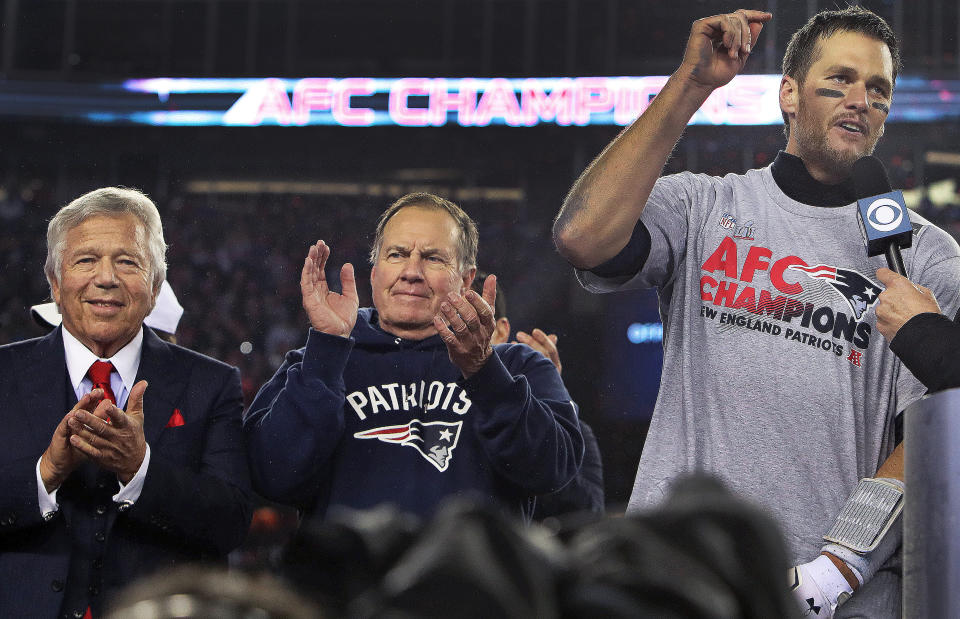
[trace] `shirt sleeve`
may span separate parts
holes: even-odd
[[[657,180],[628,244],[620,253],[609,261],[589,271],[577,270],[576,275],[582,286],[592,292],[609,292],[620,290],[661,287],[669,281],[686,254],[688,233],[693,213],[701,211],[716,199],[716,189],[709,177],[686,172],[665,176]]]
[[[651,239],[650,234],[645,225],[642,221],[638,221],[626,246],[615,256],[609,260],[589,270],[593,274],[603,278],[612,279],[623,278],[628,279],[641,270],[649,255]]]
[[[890,347],[911,373],[930,391],[939,391],[945,389],[960,387],[960,364],[957,360],[956,351],[960,349],[960,325],[941,314],[931,313],[922,313],[913,317],[902,326],[890,343]]]
[[[954,316],[960,308],[960,246],[946,231],[928,223],[922,227],[914,239],[913,258],[908,268],[907,276],[911,281],[929,288],[946,316]],[[927,376],[916,376],[912,373],[916,366],[905,363],[898,377],[897,386],[897,411],[901,411],[924,395],[931,386],[926,383],[933,377]],[[940,367],[938,373],[945,371],[945,367]],[[898,349],[892,349],[899,356]]]
[[[142,491],[150,460],[151,453],[149,444],[147,444],[145,454],[140,467],[136,473],[126,485],[118,479],[120,488],[119,492],[112,497],[115,503],[120,504],[132,505],[137,501]]]
[[[353,348],[354,340],[316,331],[310,328],[305,348],[287,353],[285,361],[266,385],[262,387],[244,415],[243,428],[246,436],[248,459],[255,490],[264,497],[277,502],[298,505],[312,501],[324,476],[325,466],[337,447],[345,428],[344,412],[345,392],[343,374]]]
[[[56,495],[59,487],[48,493],[46,490],[40,471],[40,464],[42,457],[37,459],[36,470],[36,476],[38,492],[38,499],[41,515],[44,520],[50,520],[59,510],[59,505],[57,502]]]
[[[484,449],[498,473],[518,487],[531,494],[542,494],[556,491],[569,482],[580,468],[583,458],[584,446],[576,406],[572,401],[553,363],[538,352],[523,344],[500,344],[479,371],[462,382],[471,400],[483,412],[476,414],[477,432]]]

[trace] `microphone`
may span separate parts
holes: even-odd
[[[868,256],[885,255],[889,268],[899,274],[906,276],[900,249],[911,247],[913,230],[908,211],[901,191],[893,191],[885,169],[881,161],[876,156],[865,156],[855,162],[852,171],[852,180],[858,200],[858,218],[865,241]]]

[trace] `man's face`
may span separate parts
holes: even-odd
[[[432,320],[439,311],[440,305],[451,291],[461,294],[468,289],[475,269],[469,269],[464,275],[460,272],[457,249],[460,232],[454,220],[446,211],[411,206],[400,209],[386,224],[378,259],[371,272],[373,302],[378,312],[381,327],[392,334],[409,339],[422,339],[437,333]]]
[[[63,318],[63,326],[82,343],[101,358],[109,358],[132,339],[153,307],[157,291],[152,288],[152,278],[145,245],[146,233],[138,219],[130,214],[116,216],[98,215],[87,219],[67,233],[60,269],[61,279],[52,281],[52,292]]]
[[[838,182],[849,176],[853,163],[858,159],[872,153],[878,139],[882,136],[892,97],[893,79],[893,63],[889,48],[880,40],[858,33],[841,31],[819,42],[819,56],[810,68],[802,86],[798,86],[796,105],[791,120],[787,152],[801,157],[814,177],[825,182]]]

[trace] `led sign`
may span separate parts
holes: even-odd
[[[625,126],[643,112],[667,81],[665,76],[637,77],[477,78],[408,77],[386,79],[365,77],[249,78],[154,78],[98,83],[48,82],[0,80],[0,118],[42,118],[109,124],[142,124],[164,126],[235,126],[240,127],[330,125],[350,127],[392,126],[415,127],[463,126],[468,127],[504,126],[508,127],[612,125]],[[690,122],[695,125],[777,125],[782,123],[778,102],[779,75],[740,75],[710,96]],[[960,80],[930,80],[914,77],[900,77],[888,122],[932,122],[960,119]]]
[[[388,79],[364,78],[327,78],[236,80],[235,86],[241,94],[222,116],[222,125],[256,126],[261,125],[301,126],[312,124],[354,126],[395,125],[413,127],[442,126],[454,123],[467,128],[500,125],[528,127],[551,122],[560,126],[602,124],[626,125],[642,113],[666,82],[666,76],[649,77],[610,77],[491,79],[410,78]],[[692,124],[776,124],[782,122],[777,101],[779,76],[737,76],[729,85],[714,92],[694,117]],[[123,86],[130,91],[156,94],[164,101],[177,92],[197,92],[198,80],[158,79],[128,80]],[[221,87],[230,86],[231,80],[217,80]]]

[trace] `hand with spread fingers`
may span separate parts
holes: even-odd
[[[681,67],[686,69],[690,78],[704,87],[718,88],[726,84],[741,71],[754,46],[765,23],[772,19],[772,13],[761,11],[740,9],[732,13],[712,16],[694,21]]]
[[[303,306],[314,329],[321,332],[348,338],[356,322],[359,303],[353,266],[346,262],[341,268],[340,276],[343,294],[332,291],[329,287],[325,273],[325,266],[331,252],[330,247],[321,240],[310,247],[301,274],[301,289]]]
[[[491,337],[495,328],[493,307],[496,297],[496,276],[490,274],[485,281],[482,296],[471,290],[462,295],[451,292],[446,300],[441,304],[440,311],[434,318],[434,325],[446,345],[451,361],[458,367],[465,378],[469,378],[481,368],[493,352]]]
[[[48,493],[59,487],[69,476],[87,457],[82,453],[73,448],[71,444],[72,429],[68,422],[80,411],[92,413],[103,399],[103,392],[99,389],[95,389],[81,397],[78,402],[64,417],[56,428],[50,443],[43,455],[40,462],[40,474]]]
[[[562,373],[562,367],[559,356],[557,345],[558,338],[556,334],[547,334],[539,328],[534,328],[530,334],[520,331],[517,332],[517,341],[530,347],[538,351],[550,360],[556,367],[558,373]]]
[[[131,389],[125,413],[108,400],[102,400],[93,412],[81,409],[75,410],[68,416],[67,423],[71,432],[70,443],[77,451],[83,454],[102,468],[116,473],[120,481],[125,484],[129,482],[140,468],[146,451],[146,444],[143,427],[143,397],[148,382],[141,380]]]
[[[909,320],[918,314],[930,312],[935,313],[941,313],[941,309],[932,292],[929,288],[915,284],[908,279],[887,268],[880,268],[877,272],[877,276],[886,288],[879,296],[875,309],[877,320],[877,328],[888,341],[892,340],[901,327]]]

